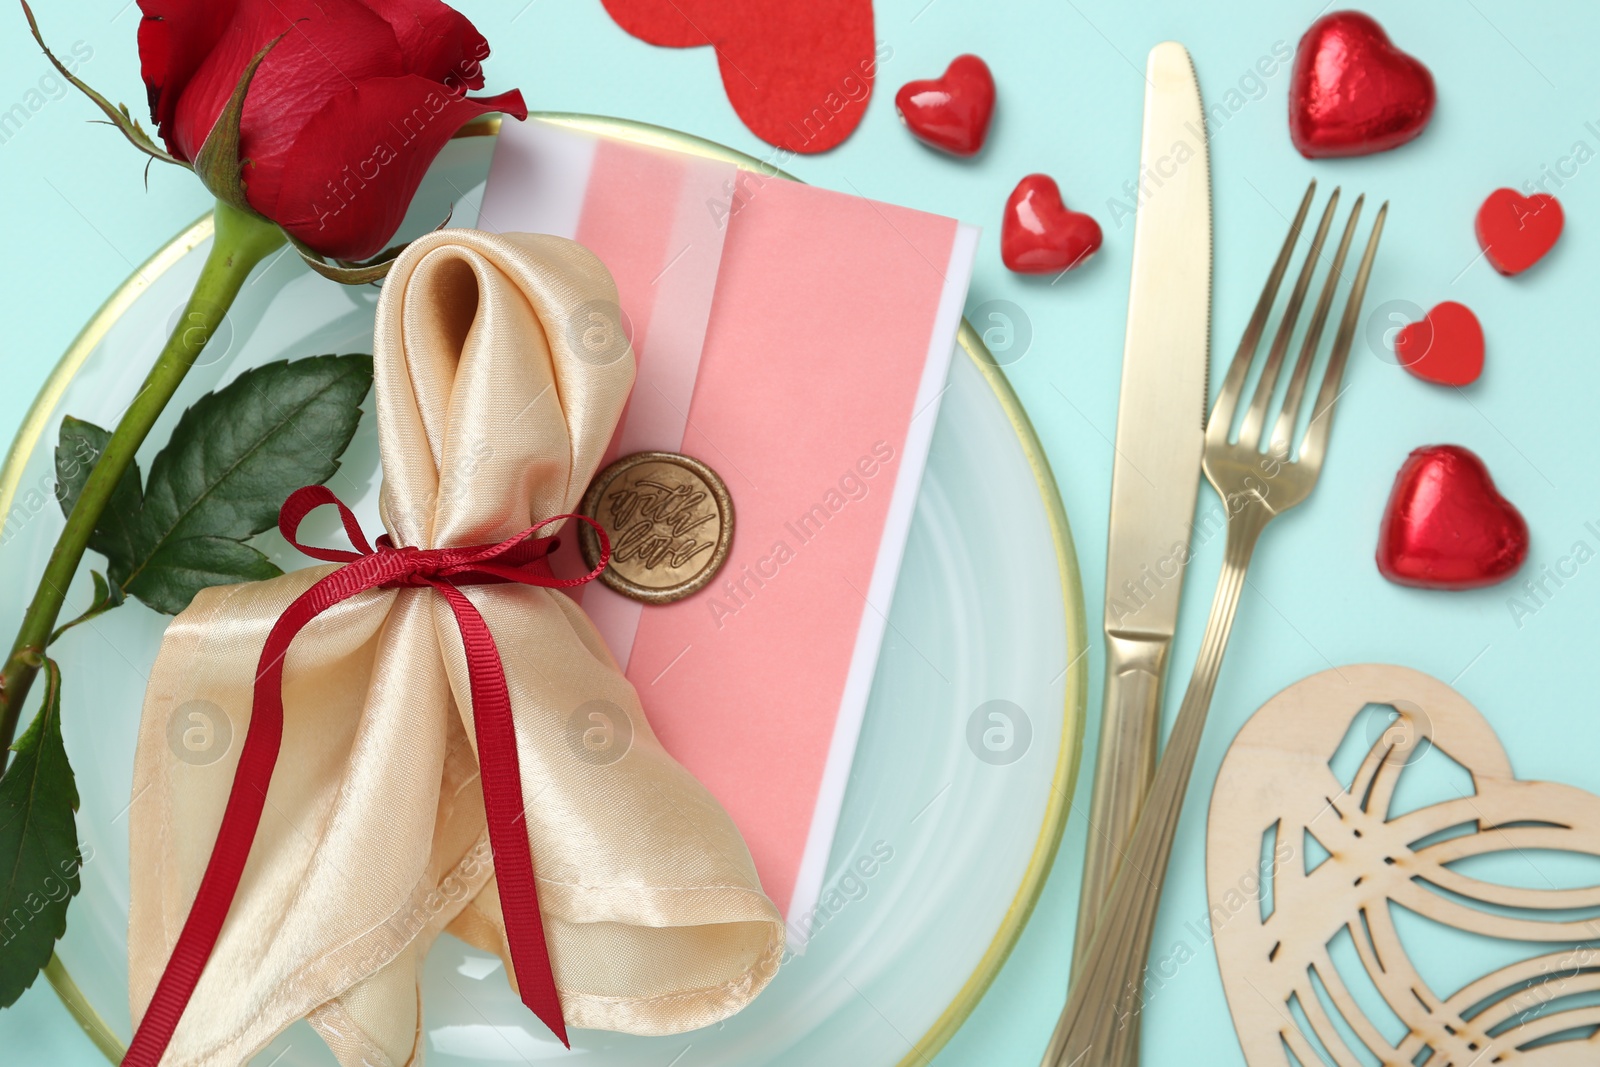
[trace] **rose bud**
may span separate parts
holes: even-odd
[[[429,164],[463,123],[496,110],[525,119],[527,110],[519,90],[480,99],[466,95],[484,86],[481,64],[491,49],[467,18],[438,0],[140,0],[139,51],[153,119],[171,155],[193,163],[255,56],[272,45],[249,82],[239,120],[241,172],[248,206],[319,254],[341,260],[363,260],[381,251],[398,229]]]

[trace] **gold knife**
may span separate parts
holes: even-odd
[[[1176,625],[1197,497],[1207,396],[1212,239],[1209,161],[1201,99],[1192,60],[1183,45],[1166,41],[1149,52],[1132,272],[1112,481],[1104,625],[1107,661],[1102,719],[1075,944],[1074,974],[1085,956],[1096,923],[1153,780],[1159,744],[1162,682]],[[1057,1054],[1058,1032],[1043,1062],[1050,1067]]]

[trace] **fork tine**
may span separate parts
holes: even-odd
[[[1318,395],[1315,409],[1301,445],[1299,462],[1307,465],[1315,474],[1326,454],[1335,403],[1341,392],[1340,384],[1389,205],[1386,200],[1377,213],[1370,236],[1348,298]]]
[[[1253,396],[1241,425],[1238,441],[1242,446],[1259,448],[1266,417],[1266,410],[1272,399],[1292,335],[1339,201],[1340,190],[1336,187],[1329,199],[1299,273],[1270,348]]]
[[[1289,444],[1301,408],[1304,391],[1337,286],[1342,277],[1342,269],[1363,208],[1364,196],[1358,196],[1345,227],[1304,339],[1271,440],[1270,449],[1273,454],[1285,459],[1289,458]]]
[[[1316,182],[1313,178],[1309,185],[1277,259],[1272,269],[1225,378],[1207,424],[1207,439],[1219,434],[1224,441],[1228,437],[1246,376],[1252,362],[1273,303],[1316,190]]]

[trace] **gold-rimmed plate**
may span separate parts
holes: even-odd
[[[970,1013],[1009,954],[1044,884],[1066,816],[1080,747],[1086,671],[1083,599],[1067,524],[1044,453],[1003,374],[970,326],[964,326],[938,424],[818,915],[806,951],[787,960],[770,989],[742,1014],[706,1031],[653,1040],[577,1031],[574,1045],[592,1067],[748,1065],[886,1067],[927,1063]],[[108,1057],[130,1036],[126,984],[127,836],[133,742],[144,681],[167,619],[135,604],[78,629],[58,646],[68,676],[63,723],[83,798],[78,824],[88,862],[51,978]],[[55,427],[67,412],[109,425],[131,397],[190,289],[211,233],[203,218],[144,265],[87,326],[41,394],[0,474],[0,510],[10,510],[0,604],[14,617],[61,526],[50,488]],[[324,282],[286,255],[260,270],[150,441],[164,442],[181,407],[249,367],[275,359],[369,347],[376,289],[349,289]],[[431,952],[424,980],[425,1054],[430,1065],[573,1062],[514,1000],[497,961],[446,937]],[[422,227],[454,202],[456,221],[473,219],[493,141],[461,138],[439,158],[410,216]],[[674,131],[592,116],[550,115],[543,118],[594,132],[704,154],[773,173],[756,159]],[[370,526],[376,524],[377,447],[371,417],[361,427],[334,486]],[[334,1062],[305,1024],[296,1024],[257,1060],[280,1067]],[[0,1040],[28,1030],[49,1010],[42,987],[0,1017]],[[93,1046],[78,1036],[48,1046],[52,1062],[100,1062]],[[272,535],[261,539],[280,566],[305,564]],[[68,609],[89,597],[86,570]]]

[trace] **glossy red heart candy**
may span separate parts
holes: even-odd
[[[1435,306],[1422,320],[1405,325],[1396,336],[1394,349],[1400,364],[1417,377],[1433,383],[1456,386],[1468,385],[1479,377],[1484,363],[1485,343],[1481,325],[1472,311],[1460,303],[1448,301]]]
[[[1452,444],[1420,448],[1410,454],[1397,477],[1382,520],[1377,557],[1378,568],[1385,577],[1398,584],[1435,589],[1467,589],[1495,584],[1513,574],[1527,558],[1530,532],[1521,513],[1499,494],[1483,461],[1469,450]]]
[[[988,65],[977,55],[965,54],[953,60],[941,78],[908,82],[896,95],[896,107],[903,121],[915,136],[929,145],[958,156],[976,155],[985,142],[995,102],[995,84]]]
[[[1088,215],[1069,210],[1063,203],[1057,183],[1046,174],[1033,174],[1022,179],[1007,201],[1001,235],[1002,258],[1007,268],[1020,273],[1051,273],[1069,270],[1086,262],[1102,244],[1102,232],[1097,222]]]
[[[1478,211],[1475,228],[1478,241],[1491,265],[1503,275],[1513,275],[1525,271],[1545,255],[1558,240],[1564,225],[1564,212],[1555,197],[1540,193],[1525,198],[1510,188],[1501,188],[1490,194]]]
[[[1293,145],[1307,158],[1357,156],[1392,149],[1418,136],[1429,121],[1437,98],[1432,74],[1417,60],[1394,46],[1376,20],[1357,11],[1338,11],[1317,19],[1299,42],[1291,75],[1289,125]]]

